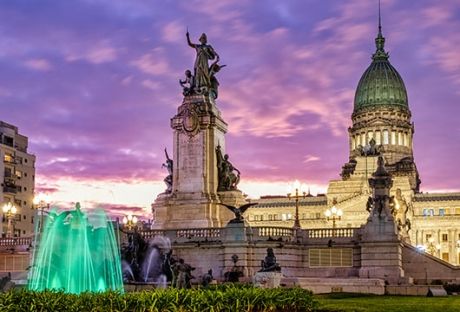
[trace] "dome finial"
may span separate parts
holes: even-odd
[[[385,40],[385,39],[382,34],[381,17],[380,0],[378,2],[378,34],[375,40],[376,46],[376,51],[373,56],[373,60],[380,59],[384,59],[384,60],[388,59],[388,53],[386,53],[384,48]]]

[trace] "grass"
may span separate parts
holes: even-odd
[[[460,312],[460,296],[438,297],[424,297],[402,296],[379,296],[369,295],[347,294],[330,294],[328,295],[318,295],[314,296],[319,302],[320,307],[317,311],[328,312],[336,311],[339,312],[364,312],[418,312],[422,311],[437,312]]]

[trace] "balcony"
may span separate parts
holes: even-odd
[[[11,178],[5,177],[5,179],[3,185],[3,192],[8,193],[12,193],[16,194],[18,189],[16,185],[15,184],[14,180]]]

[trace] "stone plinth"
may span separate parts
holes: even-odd
[[[253,282],[253,283],[255,287],[266,288],[276,288],[280,286],[280,283],[283,276],[282,273],[278,272],[258,272],[254,275]]]
[[[174,131],[173,136],[173,177],[172,194],[160,194],[152,207],[155,211],[156,217],[154,228],[159,229],[171,229],[213,227],[223,227],[231,218],[232,214],[219,204],[220,200],[217,194],[218,180],[216,148],[219,144],[225,154],[225,134],[228,126],[222,118],[213,99],[202,95],[185,96],[177,113],[171,120],[171,126]],[[226,196],[226,200],[236,202],[243,196],[235,194]]]

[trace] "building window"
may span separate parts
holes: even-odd
[[[441,209],[443,208],[439,209],[439,216],[445,216],[445,209]]]
[[[398,144],[400,145],[404,145],[403,139],[402,132],[398,132]]]
[[[367,142],[370,142],[371,140],[374,136],[372,131],[369,131],[367,134]]]
[[[448,242],[448,234],[442,234],[442,242]]]
[[[434,209],[429,209],[425,208],[424,210],[423,208],[423,216],[434,216]]]
[[[431,234],[426,234],[425,240],[427,243],[432,236]]]
[[[258,215],[254,215],[254,221],[259,221],[259,216]]]
[[[375,134],[375,140],[377,145],[381,145],[381,135],[380,131],[376,131]]]
[[[291,213],[288,213],[287,216],[287,220],[291,220],[292,218],[292,217]]]
[[[389,144],[389,134],[388,130],[384,130],[383,133],[383,143],[384,145]]]
[[[268,215],[268,220],[271,221],[273,221],[273,215],[271,214]]]
[[[445,262],[449,262],[449,254],[448,252],[446,253],[443,252],[442,255],[442,260],[447,261]]]
[[[317,219],[321,219],[321,212],[320,214],[319,212],[315,214],[315,218]]]
[[[391,143],[392,145],[396,145],[396,133],[397,132],[393,131],[391,133]]]

